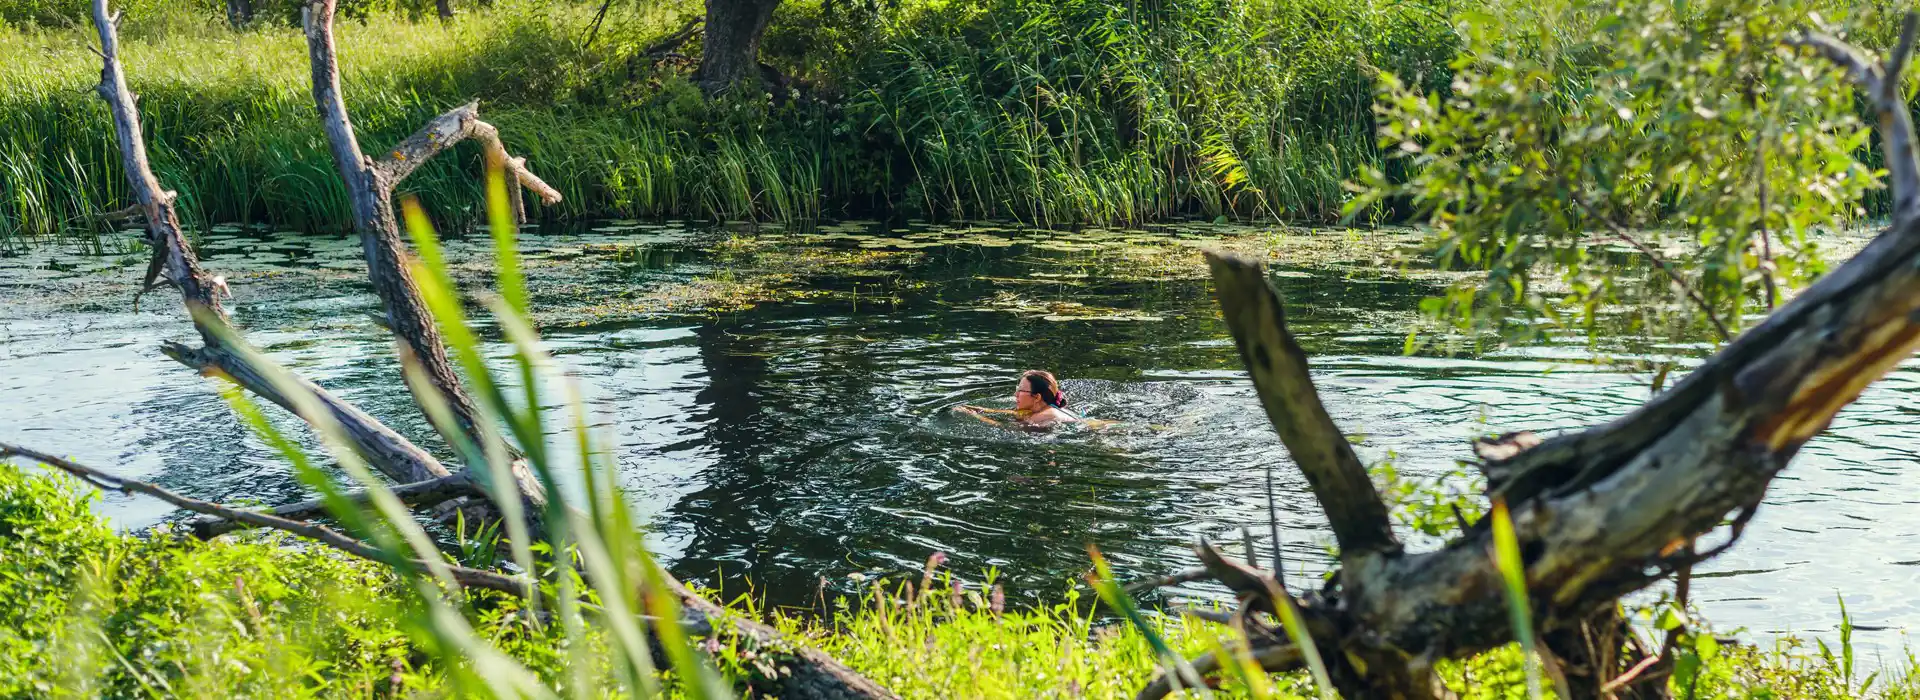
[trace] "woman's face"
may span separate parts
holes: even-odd
[[[1014,394],[1015,406],[1017,410],[1026,411],[1039,411],[1045,409],[1047,405],[1037,392],[1032,391],[1027,380],[1023,379],[1018,383]]]

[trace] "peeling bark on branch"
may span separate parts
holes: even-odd
[[[413,483],[448,477],[450,471],[429,453],[355,406],[296,376],[292,380],[315,396],[341,426],[341,432],[357,454],[390,479],[400,483]],[[298,411],[291,398],[284,395],[263,370],[221,342],[196,349],[176,343],[163,344],[161,351],[173,359],[204,374],[223,376],[255,394],[297,415]]]

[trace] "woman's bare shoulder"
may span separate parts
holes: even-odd
[[[1061,424],[1077,422],[1081,419],[1069,413],[1055,408],[1050,408],[1046,411],[1027,417],[1021,421],[1024,425],[1034,428],[1050,428]]]

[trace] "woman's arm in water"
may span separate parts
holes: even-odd
[[[954,412],[969,416],[989,425],[1000,426],[1001,422],[987,416],[986,413],[1012,414],[1012,411],[985,408],[968,405],[954,406]]]
[[[971,412],[984,414],[1007,415],[1017,415],[1019,411],[1007,409],[998,409],[969,405],[964,405],[957,407],[966,412]]]

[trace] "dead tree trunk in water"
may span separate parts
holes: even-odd
[[[1560,658],[1575,697],[1627,694],[1634,688],[1602,690],[1625,669],[1615,611],[1619,598],[1734,545],[1776,475],[1846,404],[1920,347],[1920,164],[1914,157],[1915,132],[1900,89],[1900,73],[1913,51],[1917,17],[1909,15],[1897,48],[1883,67],[1830,36],[1807,35],[1796,41],[1846,68],[1879,112],[1894,202],[1893,224],[1861,252],[1640,409],[1611,423],[1543,441],[1519,433],[1477,444],[1491,498],[1508,504],[1521,549],[1534,623],[1553,663]],[[1430,698],[1439,693],[1431,669],[1435,661],[1461,658],[1510,642],[1513,633],[1485,519],[1439,551],[1406,554],[1392,537],[1381,500],[1331,422],[1306,372],[1306,359],[1286,328],[1281,299],[1259,262],[1223,255],[1209,255],[1219,300],[1262,403],[1332,524],[1341,552],[1340,569],[1326,587],[1295,600],[1335,684],[1347,698]],[[1203,543],[1200,553],[1210,575],[1237,591],[1249,609],[1272,610],[1272,574],[1228,561]],[[1254,657],[1269,668],[1297,668],[1301,655],[1277,633],[1255,646]],[[1693,543],[1733,515],[1726,543],[1698,553]],[[1164,677],[1142,691],[1140,698],[1161,698],[1172,686]],[[1202,657],[1196,668],[1216,669],[1220,660]]]
[[[154,256],[142,285],[144,291],[163,284],[180,289],[185,303],[193,313],[203,346],[195,349],[179,343],[164,344],[163,351],[174,359],[204,373],[224,375],[266,399],[291,410],[291,402],[266,379],[266,372],[231,345],[230,339],[239,335],[228,325],[220,300],[225,281],[202,270],[196,255],[181,230],[173,204],[176,194],[162,188],[150,168],[133,93],[128,88],[118,61],[117,14],[109,15],[104,0],[95,0],[92,13],[99,32],[103,62],[102,80],[95,90],[107,102],[114,121],[125,170],[140,213],[145,221]],[[371,465],[399,483],[411,483],[447,477],[450,472],[431,455],[350,404],[307,382],[302,386],[320,400],[343,428],[350,446]]]
[[[93,0],[93,15],[101,43],[102,80],[96,91],[108,103],[127,175],[155,252],[144,286],[172,285],[180,290],[204,345],[198,349],[171,342],[162,348],[171,357],[208,375],[219,375],[305,418],[309,417],[279,387],[290,387],[315,399],[328,418],[337,423],[350,448],[399,484],[391,491],[416,507],[455,498],[489,498],[466,471],[453,475],[431,455],[350,404],[287,372],[250,349],[228,322],[219,301],[225,281],[204,271],[179,226],[172,192],[163,190],[150,169],[134,95],[128,89],[118,55],[117,14],[109,14],[105,0]],[[473,104],[442,114],[377,162],[360,154],[339,95],[330,24],[334,2],[322,0],[309,7],[308,34],[315,64],[315,92],[342,175],[347,179],[375,287],[388,305],[389,323],[402,338],[402,356],[436,349],[446,371],[428,390],[460,391],[436,330],[408,274],[391,207],[391,188],[428,158],[467,137],[481,140],[489,159],[522,186],[553,202],[559,195],[527,171],[522,160],[508,156],[494,127],[478,120]],[[798,698],[891,698],[896,697],[821,651],[794,642],[767,625],[742,618],[705,599],[662,571],[664,592],[680,600],[681,625],[693,634],[737,642],[774,661],[784,674],[751,689],[764,695]],[[10,445],[0,445],[0,456],[26,456],[77,475],[101,487],[152,495],[208,517],[188,522],[192,531],[205,538],[240,527],[273,527],[309,537],[356,556],[373,558],[367,546],[326,528],[297,522],[323,514],[320,505],[309,500],[264,512],[244,511],[188,499],[143,482],[120,479],[46,454]],[[527,596],[523,580],[495,572],[454,567],[459,584]],[[520,480],[520,496],[530,502],[539,496],[530,477]]]
[[[312,0],[303,13],[312,74],[312,92],[335,161],[347,189],[354,226],[361,239],[370,281],[386,312],[385,324],[401,343],[402,358],[417,363],[428,385],[413,390],[437,392],[450,410],[457,425],[439,427],[461,433],[444,435],[450,444],[488,445],[477,409],[462,386],[433,319],[405,262],[407,255],[393,206],[394,188],[428,160],[468,137],[482,141],[489,162],[504,169],[517,218],[525,216],[518,193],[522,187],[536,192],[546,204],[559,203],[561,195],[526,169],[524,159],[509,157],[495,127],[478,119],[476,101],[437,117],[376,161],[362,154],[342,96],[333,28],[337,0]],[[511,469],[529,513],[542,511],[546,491],[516,454]]]
[[[780,0],[706,0],[705,30],[703,36],[702,59],[696,80],[708,94],[723,92],[743,82],[758,86],[763,80],[758,56],[760,42]]]

